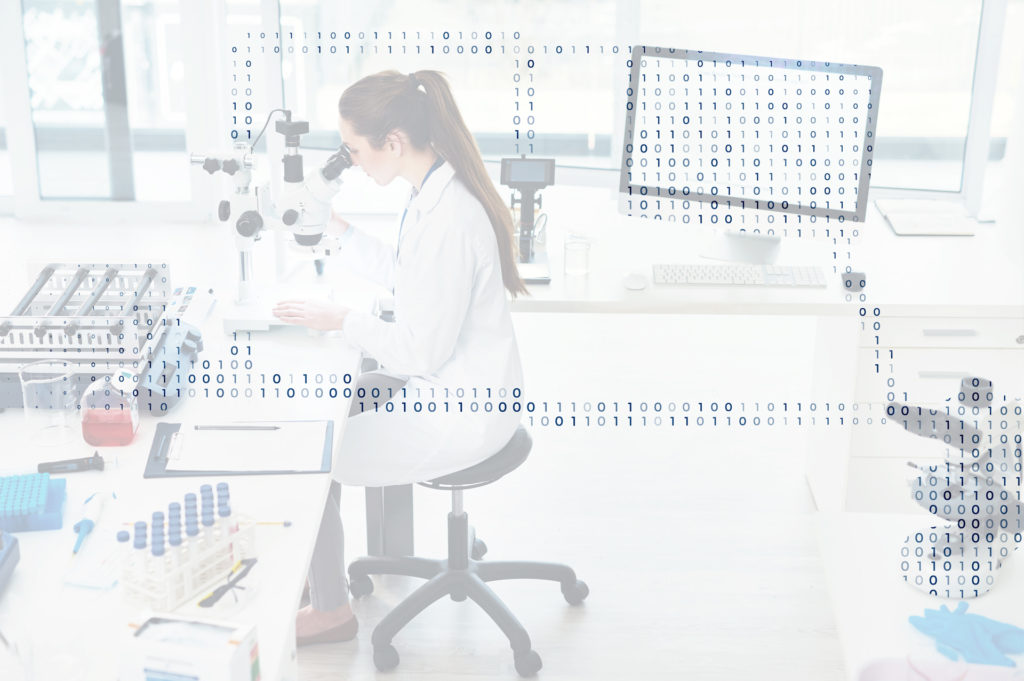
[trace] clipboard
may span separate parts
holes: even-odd
[[[171,445],[175,435],[181,429],[182,423],[158,423],[147,461],[143,477],[148,478],[216,476],[273,475],[308,474],[330,473],[332,464],[333,420],[327,420],[320,469],[297,470],[284,468],[275,470],[233,470],[229,471],[215,470],[167,470]]]

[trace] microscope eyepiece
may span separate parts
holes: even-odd
[[[336,179],[344,170],[352,166],[351,156],[348,147],[343,144],[339,148],[327,161],[322,169],[322,173],[325,179],[329,181]]]

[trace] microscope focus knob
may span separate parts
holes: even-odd
[[[255,211],[250,210],[242,213],[239,217],[236,223],[236,230],[238,234],[244,237],[251,237],[258,233],[263,228],[263,220],[259,213]]]
[[[218,211],[217,211],[219,220],[223,222],[228,220],[230,216],[231,208],[230,202],[226,200],[222,200],[218,205]]]
[[[225,173],[229,175],[233,175],[240,169],[240,165],[237,160],[233,159],[228,159],[221,164],[221,168]]]
[[[201,167],[210,174],[214,174],[218,170],[221,168],[221,162],[215,158],[210,157],[205,159]]]
[[[284,211],[282,215],[282,222],[286,225],[290,226],[296,223],[298,219],[299,215],[298,211],[293,209],[289,209]]]

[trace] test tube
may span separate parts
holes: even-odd
[[[215,546],[214,525],[215,521],[214,516],[214,509],[213,490],[211,486],[207,484],[200,487],[201,501],[201,513],[202,533],[200,542],[202,546],[202,551],[205,559],[207,553]]]
[[[230,500],[228,484],[222,482],[217,485],[217,503],[218,525],[219,533],[222,539],[226,539],[232,532],[230,527],[231,521]]]
[[[131,550],[130,546],[131,538],[131,534],[126,530],[122,530],[117,533],[116,537],[118,545],[118,553],[122,568],[122,571],[126,571],[130,567]]]
[[[189,560],[193,560],[198,553],[198,546],[197,546],[199,531],[198,522],[197,499],[195,494],[190,493],[185,496],[185,525],[186,535],[188,539],[187,546]]]
[[[147,524],[143,521],[137,521],[134,525],[134,548],[137,549],[145,548],[146,542]]]
[[[167,570],[167,563],[165,543],[164,513],[157,511],[152,513],[151,550],[152,559],[150,567],[150,574],[158,579],[162,582]]]
[[[133,555],[131,568],[135,582],[142,581],[147,570],[148,557],[146,553],[147,541],[147,524],[143,521],[137,521],[134,525]]]
[[[181,519],[181,506],[177,503],[170,503],[168,511],[168,543],[171,547],[170,554],[170,569],[176,569],[185,562],[183,542],[181,535],[182,526]]]
[[[165,542],[163,530],[155,527],[152,532],[151,547],[151,554],[153,558],[150,566],[151,570],[151,575],[158,578],[162,577],[164,572],[166,571]]]
[[[208,484],[205,484],[200,487],[201,510],[204,515],[208,510],[213,511],[213,490],[212,486]]]

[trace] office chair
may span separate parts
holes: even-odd
[[[487,548],[469,525],[468,515],[463,509],[462,490],[489,485],[518,467],[528,458],[532,443],[529,433],[520,425],[507,445],[491,457],[469,468],[419,484],[429,488],[452,491],[452,508],[448,516],[448,558],[441,561],[417,557],[363,557],[349,565],[349,584],[352,595],[357,598],[370,594],[373,590],[372,574],[402,575],[423,578],[428,580],[402,601],[383,618],[373,631],[374,663],[381,672],[392,669],[400,663],[398,653],[391,643],[394,636],[419,613],[436,600],[448,595],[455,601],[462,601],[469,597],[483,609],[507,636],[513,650],[515,667],[520,676],[532,676],[542,668],[541,658],[532,648],[528,633],[487,582],[510,579],[539,579],[559,582],[566,601],[572,605],[579,605],[590,591],[569,566],[550,563],[514,561],[482,561]]]

